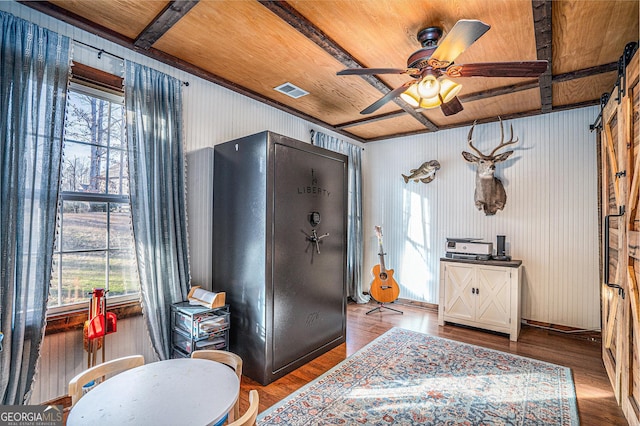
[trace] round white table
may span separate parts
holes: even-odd
[[[125,425],[152,425],[156,426],[169,425],[185,425],[202,426],[214,424],[225,416],[232,408],[239,394],[239,381],[234,371],[224,364],[202,359],[172,359],[147,364],[115,375],[97,386],[82,397],[70,411],[67,421],[68,426],[81,425],[104,426]]]

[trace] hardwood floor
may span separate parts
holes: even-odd
[[[395,303],[393,307],[404,311],[403,315],[389,311],[377,312],[370,315],[364,314],[375,305],[348,304],[347,313],[347,342],[339,346],[267,386],[263,386],[247,377],[242,378],[240,413],[244,412],[248,406],[248,393],[250,389],[257,389],[260,397],[260,413],[325,372],[391,328],[400,327],[446,338],[562,365],[571,368],[575,384],[581,425],[628,425],[614,397],[612,388],[604,370],[601,358],[601,348],[599,339],[593,339],[527,326],[523,326],[518,342],[511,342],[506,336],[453,325],[437,326],[437,311],[412,305]]]

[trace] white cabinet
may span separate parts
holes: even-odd
[[[438,320],[440,326],[448,322],[466,325],[509,334],[512,341],[517,341],[521,326],[520,303],[520,290],[522,270],[521,261],[475,261],[452,259],[441,259],[440,266],[440,278]]]

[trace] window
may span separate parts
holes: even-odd
[[[72,82],[68,92],[57,223],[58,232],[54,252],[49,306],[53,313],[68,310],[71,305],[88,302],[92,288],[107,288],[110,300],[125,300],[139,297],[139,287],[131,222],[123,100],[122,96]]]

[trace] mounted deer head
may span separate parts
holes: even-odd
[[[506,202],[506,194],[502,181],[494,176],[495,170],[495,164],[506,160],[514,151],[509,151],[496,155],[497,151],[507,146],[517,143],[518,139],[513,140],[513,129],[511,124],[511,135],[509,141],[504,142],[504,133],[502,120],[499,116],[501,131],[501,141],[499,145],[493,149],[489,155],[486,155],[473,146],[472,136],[476,121],[472,126],[468,135],[468,146],[479,155],[477,156],[465,151],[461,153],[466,161],[476,165],[476,184],[474,197],[476,207],[480,210],[484,210],[486,215],[494,215],[498,210],[502,210]]]

